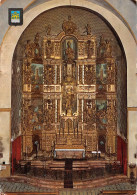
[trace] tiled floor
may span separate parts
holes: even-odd
[[[22,192],[8,193],[9,192],[5,193],[0,193],[0,195],[58,195],[58,193],[53,193],[49,192],[43,193],[37,192],[39,193],[35,192],[31,193],[30,192],[26,193]]]
[[[114,190],[114,191],[118,190],[116,191],[125,190],[134,190],[136,189],[136,185],[135,184],[125,183],[120,183],[118,184],[110,185],[102,187],[100,187],[93,189],[76,190],[67,190],[69,191],[61,190],[59,194],[60,195],[97,195],[102,191],[109,191]]]
[[[122,183],[100,187],[93,189],[84,189],[78,190],[72,189],[65,189],[59,190],[59,195],[98,195],[103,189],[103,191],[106,190],[134,190],[136,189],[136,185],[135,184],[131,184],[127,182],[126,183]],[[0,181],[0,192],[40,192],[54,192],[54,190],[52,189],[47,189],[33,186],[28,184],[22,183],[18,183],[10,182]]]
[[[53,190],[51,189],[47,189],[33,186],[25,183],[9,182],[2,181],[2,183],[0,180],[0,192],[53,192]]]

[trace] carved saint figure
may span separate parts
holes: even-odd
[[[68,111],[71,107],[71,94],[68,93],[67,96],[68,94],[67,98],[66,103],[66,108]]]
[[[84,34],[86,31],[87,35],[91,35],[91,27],[88,23],[85,27],[85,29]]]
[[[39,69],[37,67],[35,75],[35,81],[37,85],[39,81]]]
[[[94,42],[89,40],[87,44],[88,56],[89,60],[91,58],[94,53]]]
[[[51,55],[53,51],[53,46],[51,40],[47,40],[46,47],[46,58],[51,58]]]
[[[39,40],[39,33],[36,33],[34,40],[34,43],[37,44],[38,44]]]
[[[51,27],[50,23],[47,27],[46,31],[47,35],[51,35]]]
[[[39,58],[40,56],[40,52],[39,39],[40,35],[39,37],[39,33],[36,33],[35,37],[34,38],[34,47],[33,45],[34,51],[34,55],[33,53],[34,57],[35,58]]]
[[[100,38],[99,48],[98,49],[98,53],[99,57],[104,57],[106,48],[106,45],[103,34]]]
[[[75,23],[71,21],[71,16],[68,16],[68,21],[64,21],[62,25],[62,28],[66,35],[67,34],[71,34],[75,32],[77,28]]]
[[[28,57],[35,58],[40,58],[40,52],[39,39],[40,35],[39,37],[39,33],[35,33],[37,34],[35,35],[33,43],[30,43],[30,40],[28,40],[26,45],[25,48],[25,57],[27,57],[30,58]]]
[[[100,73],[100,79],[103,83],[103,77],[104,79],[103,72],[103,66],[101,66]]]
[[[68,88],[70,89],[67,90],[66,97],[66,112],[67,116],[71,116],[72,114],[72,103],[74,98],[73,89]]]
[[[67,58],[67,62],[70,63],[72,63],[75,58],[74,50],[71,48],[71,43],[69,40],[67,43],[67,48],[65,52]]]
[[[25,57],[31,57],[32,55],[32,46],[29,39],[28,41],[27,39],[27,44],[25,46]]]
[[[108,57],[112,57],[112,48],[110,44],[110,41],[108,40],[106,40],[106,56]]]

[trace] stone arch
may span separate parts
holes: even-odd
[[[17,28],[15,27],[11,27],[7,33],[1,47],[1,72],[5,72],[3,67],[7,66],[8,68],[8,75],[11,76],[11,67],[13,54],[17,43],[21,35],[31,21],[41,13],[52,8],[58,7],[61,6],[77,6],[91,10],[92,10],[98,13],[104,17],[112,26],[114,28],[120,39],[124,49],[127,61],[127,68],[128,76],[127,80],[128,94],[128,106],[133,106],[133,105],[136,101],[134,96],[132,96],[132,95],[135,90],[134,87],[130,88],[130,86],[132,82],[134,83],[136,78],[131,76],[134,74],[131,70],[131,66],[135,66],[135,58],[136,54],[135,50],[136,44],[134,39],[129,31],[122,21],[112,13],[106,9],[90,2],[84,0],[76,1],[60,1],[56,2],[55,0],[51,0],[53,1],[46,2],[35,7],[30,10],[24,14],[24,25]],[[8,103],[6,107],[10,107],[10,93],[11,89],[10,84],[10,79],[8,79],[9,82],[7,87],[8,93],[5,91],[6,94],[8,94],[7,100]],[[129,42],[132,47],[130,49],[129,46]],[[133,67],[133,72],[135,69],[135,67]],[[133,77],[130,80],[129,77]]]

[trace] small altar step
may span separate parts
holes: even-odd
[[[28,162],[30,162],[32,167],[42,168],[57,170],[64,170],[65,168],[65,159],[55,159],[57,160],[53,159],[55,160],[39,161],[41,160],[25,161],[24,160],[20,161],[21,166],[23,166]],[[110,161],[112,162],[105,160],[94,160],[96,161],[92,160],[80,159],[79,160],[75,159],[75,161],[73,158],[73,170],[86,170],[96,168],[105,168],[106,164],[112,163],[113,165],[114,161]]]

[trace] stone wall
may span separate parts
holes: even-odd
[[[1,142],[0,146],[1,146],[0,150],[2,154],[1,158],[0,159],[0,164],[6,163],[4,164],[9,164],[10,158],[10,138],[11,140],[10,131],[10,119],[11,115],[9,110],[0,109],[0,139],[1,137],[0,142]],[[4,120],[4,124],[3,122]]]

